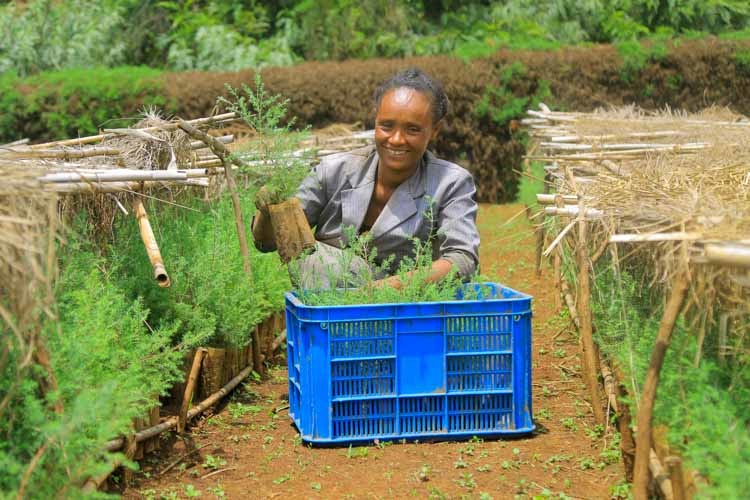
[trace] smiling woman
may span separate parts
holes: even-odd
[[[415,67],[397,74],[380,85],[374,93],[376,146],[330,156],[324,159],[303,182],[297,194],[311,227],[315,227],[316,251],[298,262],[298,285],[305,289],[358,285],[369,275],[378,279],[375,285],[399,288],[404,284],[395,274],[404,258],[414,258],[416,240],[427,245],[432,254],[432,267],[424,281],[435,282],[455,272],[464,280],[474,275],[478,260],[479,238],[475,222],[477,209],[475,187],[471,175],[460,166],[437,158],[426,148],[438,134],[448,109],[448,100],[440,84]],[[358,257],[347,256],[341,249],[351,243],[353,235],[367,235],[369,249],[376,252],[370,262]],[[257,246],[267,249],[273,249],[265,218],[260,214],[252,228]]]

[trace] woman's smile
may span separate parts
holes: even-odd
[[[381,167],[380,175],[384,175],[392,182],[398,183],[403,181],[414,173],[429,142],[436,134],[438,128],[433,122],[430,98],[423,93],[410,88],[400,87],[387,92],[382,98],[375,121],[375,140]]]

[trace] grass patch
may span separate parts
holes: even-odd
[[[531,161],[529,164],[529,170],[521,178],[519,185],[518,195],[516,201],[529,206],[533,206],[537,205],[536,194],[543,193],[545,172],[543,162]]]

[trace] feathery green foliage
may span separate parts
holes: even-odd
[[[731,361],[721,363],[716,356],[716,347],[709,348],[715,333],[707,336],[700,362],[696,367],[694,360],[698,346],[698,337],[682,318],[677,322],[661,373],[654,414],[655,422],[668,427],[670,445],[686,459],[687,466],[696,470],[710,480],[698,495],[714,498],[731,498],[744,489],[750,470],[750,421],[746,410],[750,404],[750,361],[743,351]],[[661,302],[654,291],[647,288],[641,279],[624,273],[618,275],[605,266],[599,266],[593,297],[594,316],[597,328],[596,338],[603,351],[624,369],[630,395],[636,400],[648,366],[660,320],[660,308],[652,305]]]
[[[116,273],[88,242],[83,241],[80,236],[84,231],[80,219],[74,226],[78,234],[69,235],[67,244],[62,250],[62,272],[55,286],[58,321],[45,324],[44,336],[59,389],[42,401],[36,377],[26,379],[11,401],[11,418],[0,421],[0,497],[16,490],[35,453],[41,449],[41,459],[30,477],[30,498],[82,495],[74,489],[87,478],[110,470],[115,461],[124,459],[120,454],[104,454],[102,450],[105,442],[130,430],[134,418],[141,416],[156,403],[154,396],[163,394],[176,378],[183,353],[172,345],[175,329],[167,327],[148,328],[145,322],[148,313],[141,301],[129,299],[117,285]],[[8,371],[20,360],[12,360],[1,369],[0,394],[10,379]],[[64,411],[60,414],[53,411],[53,402],[60,400]]]
[[[299,131],[293,130],[296,119],[286,117],[288,100],[284,100],[278,95],[270,95],[265,89],[260,73],[255,74],[255,89],[243,84],[240,90],[227,85],[227,89],[232,99],[218,97],[218,104],[226,106],[228,110],[236,113],[250,128],[255,134],[255,139],[249,142],[235,154],[249,166],[239,174],[252,175],[260,179],[274,196],[274,202],[280,202],[290,197],[295,193],[301,182],[309,172],[313,158],[311,150],[299,150],[299,144],[309,136],[308,128]]]
[[[457,300],[474,300],[491,295],[481,286],[466,286],[453,269],[447,276],[437,282],[426,282],[432,270],[433,256],[432,247],[437,234],[432,233],[426,241],[416,237],[412,238],[412,254],[404,257],[400,262],[396,274],[401,284],[399,289],[377,283],[378,279],[386,277],[394,256],[390,255],[387,259],[379,259],[375,248],[371,246],[372,236],[369,232],[358,236],[353,226],[344,229],[344,238],[348,243],[341,251],[337,262],[330,266],[326,275],[321,281],[332,284],[330,288],[312,286],[305,289],[297,289],[296,293],[305,304],[315,306],[397,303],[410,303]],[[299,268],[295,269],[305,257],[291,265],[292,273],[299,272]],[[424,216],[429,220],[434,219],[431,207]],[[482,278],[478,274],[472,281],[481,282]],[[308,258],[315,259],[314,254]]]
[[[285,270],[276,254],[262,254],[252,248],[253,280],[247,277],[242,266],[231,200],[227,195],[215,201],[206,202],[196,199],[182,201],[188,208],[147,203],[147,210],[172,282],[171,288],[160,288],[153,283],[152,271],[135,223],[132,219],[122,219],[116,228],[117,244],[108,250],[119,271],[118,278],[129,295],[134,298],[140,297],[150,310],[149,324],[170,326],[178,332],[178,339],[202,344],[244,346],[249,343],[252,328],[274,312],[283,309],[283,293],[291,288]],[[241,192],[242,209],[247,221],[254,210],[252,189]]]

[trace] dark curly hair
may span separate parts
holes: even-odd
[[[376,110],[379,109],[383,96],[389,91],[398,88],[406,87],[422,93],[430,97],[433,123],[437,123],[440,120],[447,114],[449,106],[449,101],[440,82],[435,80],[418,68],[412,67],[396,74],[387,80],[384,81],[375,89],[373,97]]]

